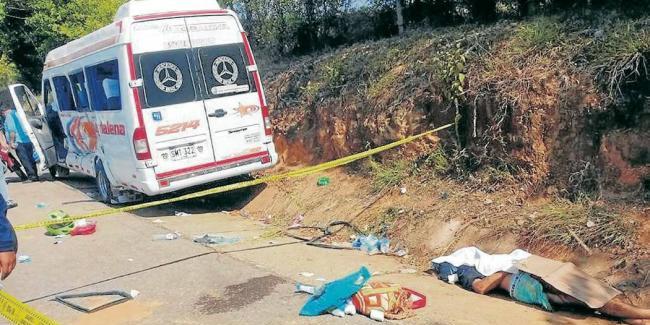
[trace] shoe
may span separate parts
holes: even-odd
[[[30,181],[34,182],[38,182],[40,181],[39,178],[40,177],[30,177]]]
[[[15,201],[11,200],[9,200],[5,203],[7,204],[7,209],[12,209],[17,207],[18,205]]]
[[[23,184],[27,184],[32,183],[32,180],[31,179],[27,179],[22,181]]]

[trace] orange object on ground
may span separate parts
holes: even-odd
[[[403,319],[412,316],[412,310],[422,308],[426,306],[426,297],[416,291],[394,284],[383,282],[370,282],[355,295],[352,300],[356,308],[359,313],[368,316],[374,310],[384,312],[386,319]]]

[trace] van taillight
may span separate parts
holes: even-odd
[[[263,106],[262,109],[262,113],[264,121],[265,133],[267,136],[271,136],[272,134],[272,128],[271,119],[269,115],[269,111],[267,106]]]
[[[148,160],[152,159],[152,157],[147,139],[146,132],[144,128],[137,128],[134,133],[133,138],[133,144],[137,160]]]

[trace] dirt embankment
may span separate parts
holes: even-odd
[[[650,196],[650,82],[648,62],[650,55],[650,18],[632,20],[614,15],[572,18],[550,17],[486,26],[469,26],[414,32],[404,37],[362,44],[294,62],[278,73],[266,76],[266,86],[275,130],[276,144],[285,167],[325,161],[372,148],[452,122],[456,128],[376,157],[377,163],[363,163],[335,175],[336,189],[316,189],[313,180],[290,182],[271,192],[273,204],[259,213],[273,215],[278,225],[288,226],[297,213],[306,215],[306,224],[323,224],[330,220],[351,220],[369,232],[384,234],[409,249],[413,260],[424,268],[430,258],[466,245],[476,245],[490,251],[503,251],[517,247],[549,256],[570,260],[647,302],[650,267],[650,210],[646,203]],[[364,210],[366,203],[374,201],[379,192],[382,196],[374,205]],[[364,211],[354,221],[349,219],[360,210]],[[408,189],[408,194],[400,194],[400,186]],[[586,248],[593,254],[586,259]],[[285,205],[277,203],[289,197]]]
[[[390,142],[443,124],[457,122],[459,134],[443,133],[446,154],[464,171],[474,172],[489,167],[512,174],[525,183],[529,194],[541,194],[550,188],[571,199],[587,196],[593,199],[602,194],[610,197],[643,200],[650,192],[650,141],[646,141],[650,122],[649,80],[647,62],[650,52],[649,19],[627,20],[594,17],[563,20],[557,17],[547,17],[519,23],[506,23],[485,27],[461,27],[424,32],[414,32],[407,37],[357,45],[294,63],[283,72],[266,77],[266,81],[276,134],[276,141],[285,163],[292,165],[332,159]],[[435,149],[437,141],[432,139],[411,146],[403,152],[412,156],[425,155]]]

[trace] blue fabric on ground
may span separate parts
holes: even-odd
[[[456,267],[449,263],[445,262],[445,263],[438,264],[436,263],[432,263],[432,270],[436,273],[439,280],[443,281],[448,282],[450,276],[457,273],[459,271]]]
[[[311,296],[307,302],[300,311],[300,315],[305,316],[318,316],[326,313],[331,310],[345,306],[347,300],[357,293],[367,282],[371,276],[370,272],[366,267],[362,267],[359,271],[342,278],[326,284],[323,286],[318,295]]]
[[[473,284],[475,280],[480,280],[486,277],[478,271],[475,267],[471,266],[460,266],[457,273],[459,278],[459,282],[462,287],[469,291],[473,291]]]
[[[553,311],[553,309],[546,294],[543,289],[543,285],[529,274],[524,272],[519,272],[513,276],[510,291],[510,296],[517,301],[540,306],[549,311]]]

